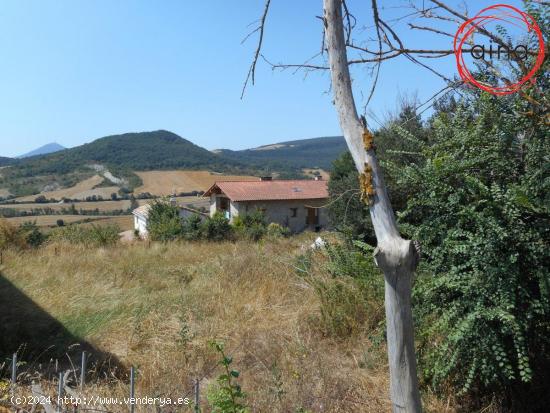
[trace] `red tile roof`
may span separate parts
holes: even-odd
[[[274,180],[270,181],[218,181],[209,189],[205,192],[204,196],[208,196],[214,193],[224,193],[227,197],[233,201],[285,200],[325,199],[329,196],[328,191],[327,182],[322,180]]]

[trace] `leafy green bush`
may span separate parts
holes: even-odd
[[[87,227],[80,225],[70,225],[63,227],[59,227],[55,229],[50,233],[49,240],[53,242],[67,242],[73,244],[83,244],[83,245],[100,247],[111,246],[117,243],[119,239],[120,228],[116,225],[95,226]]]
[[[205,220],[202,225],[202,231],[206,239],[213,241],[220,241],[229,240],[233,239],[234,232],[232,227],[228,219],[220,212],[218,212],[211,217],[210,217]]]
[[[147,229],[151,240],[156,241],[163,241],[163,242],[175,240],[181,238],[183,235],[183,225],[182,220],[179,215],[179,209],[171,204],[164,201],[156,201],[150,206],[147,224]]]
[[[277,223],[271,223],[267,226],[267,230],[266,232],[268,236],[275,238],[279,238],[286,237],[290,236],[291,233],[289,228],[288,227],[284,227]]]
[[[267,232],[267,222],[264,213],[258,209],[250,213],[239,215],[235,218],[233,224],[238,234],[245,238],[250,240],[257,241],[263,237]]]
[[[20,226],[18,230],[21,234],[25,241],[26,245],[32,248],[37,248],[41,246],[45,242],[47,238],[40,230],[36,224],[36,222],[25,222]]]
[[[183,221],[183,228],[182,230],[183,234],[183,238],[187,240],[200,240],[203,236],[202,222],[202,218],[197,214],[193,214]]]
[[[411,197],[399,220],[408,235],[421,241],[427,266],[435,276],[420,278],[415,289],[416,312],[420,323],[420,365],[424,378],[440,389],[450,384],[479,402],[490,398],[498,400],[503,408],[519,411],[519,404],[544,406],[549,397],[539,384],[548,382],[550,350],[550,250],[548,242],[550,233],[550,158],[549,126],[519,114],[517,107],[526,103],[518,98],[503,99],[483,94],[459,104],[452,113],[441,113],[432,120],[433,134],[428,145],[420,141],[417,146],[425,161],[400,169],[399,184],[408,189]]]
[[[374,241],[374,235],[368,209],[364,203],[360,200],[358,184],[359,180],[358,173],[350,153],[346,151],[338,158],[333,163],[328,188],[331,200],[327,207],[328,215],[331,224],[337,231],[345,233],[356,239],[362,239],[369,238]]]

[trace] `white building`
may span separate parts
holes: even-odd
[[[322,207],[327,204],[329,196],[327,182],[319,178],[315,180],[273,180],[269,178],[264,178],[258,181],[218,181],[203,195],[210,198],[210,217],[217,212],[222,212],[231,222],[238,214],[245,214],[258,209],[264,213],[269,223],[273,222],[289,228],[293,232],[300,232],[306,229],[318,230],[328,225],[328,220],[326,209]]]
[[[132,211],[134,218],[134,229],[139,232],[140,236],[145,238],[148,234],[147,226],[148,222],[149,212],[151,208],[151,204],[147,204],[137,208]],[[205,219],[208,215],[204,213],[181,205],[178,206],[179,210],[179,216],[182,218],[186,218],[192,215],[198,215]]]
[[[151,206],[150,204],[146,204],[135,209],[131,212],[134,216],[134,229],[138,232],[140,236],[147,236],[148,233],[147,228],[147,223],[149,212]]]

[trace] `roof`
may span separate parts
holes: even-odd
[[[149,214],[150,208],[151,210],[151,206],[150,204],[146,204],[137,208],[132,211],[132,214],[138,216],[145,218],[147,218]]]
[[[207,190],[203,196],[208,196],[214,193],[224,193],[231,201],[290,200],[320,199],[329,198],[327,182],[323,180],[274,180],[270,181],[217,181],[211,188]]]
[[[133,210],[131,214],[142,217],[147,219],[152,205],[150,204],[146,204],[144,205],[139,207]],[[187,211],[200,215],[207,216],[209,215],[198,210],[181,205],[178,205],[178,209]]]

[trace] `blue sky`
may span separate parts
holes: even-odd
[[[250,29],[249,24],[258,18],[263,8],[263,0],[211,1],[173,0],[152,1],[124,0],[85,0],[56,1],[4,0],[0,5],[0,49],[3,53],[0,68],[0,156],[15,156],[52,141],[71,147],[108,135],[127,132],[167,129],[209,149],[221,148],[242,149],[285,140],[340,134],[329,91],[328,73],[273,72],[267,65],[259,63],[255,86],[248,89],[243,101],[239,95],[255,46],[255,37],[242,46],[241,41]],[[322,0],[272,0],[272,8],[267,23],[263,53],[273,62],[301,63],[320,50],[321,26],[315,16],[322,14]],[[441,88],[444,83],[429,72],[402,59],[383,64],[376,94],[369,107],[379,119],[396,107],[398,97],[416,94],[421,102]],[[396,22],[395,27],[410,45],[450,48],[452,40],[408,30],[405,24]],[[408,3],[402,0],[379,0],[384,18],[389,20],[408,12],[398,6]],[[359,17],[359,26],[371,24],[367,1],[348,0],[351,10]],[[372,78],[366,69],[358,69],[353,71],[355,88],[368,91]],[[450,76],[456,73],[453,57],[436,62],[440,70]],[[481,0],[466,1],[472,13],[493,2]],[[364,36],[373,34],[367,29]],[[415,0],[421,6],[424,0]]]

